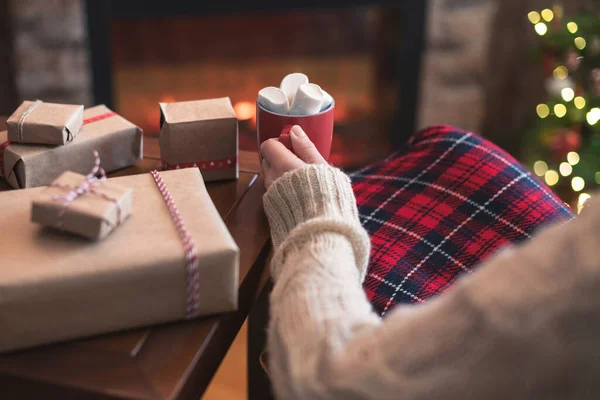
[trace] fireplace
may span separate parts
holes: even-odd
[[[87,8],[95,103],[106,103],[143,128],[147,135],[158,135],[158,103],[230,96],[240,123],[240,149],[256,149],[255,98],[260,87],[278,85],[282,77],[289,72],[303,72],[336,98],[336,120],[332,160],[336,165],[355,167],[382,156],[405,141],[414,129],[425,14],[425,2],[334,2],[293,1],[280,4],[272,1],[256,1],[252,3],[229,1],[207,5],[197,1],[106,1],[88,0]]]

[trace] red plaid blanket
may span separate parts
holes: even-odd
[[[385,160],[350,174],[362,222],[372,238],[371,260],[364,288],[376,311],[383,315],[398,303],[422,302],[446,289],[463,273],[470,273],[483,260],[502,246],[528,239],[542,225],[558,220],[572,218],[571,210],[511,156],[483,138],[448,126],[436,126],[420,132],[412,138],[407,147]]]

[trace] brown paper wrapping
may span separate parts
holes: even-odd
[[[46,187],[33,202],[31,220],[42,225],[59,229],[91,239],[102,239],[124,222],[131,213],[132,201],[132,190],[109,181],[105,181],[94,186],[95,193],[88,192],[74,199],[66,208],[61,200],[53,198],[68,193],[69,189],[52,186]],[[75,188],[86,180],[86,176],[67,171],[52,183],[55,184]],[[114,199],[116,203],[96,195],[101,194]]]
[[[0,352],[182,319],[185,315],[186,301],[186,264],[184,250],[163,199],[151,175],[144,174],[107,180],[133,189],[133,212],[128,221],[101,242],[92,242],[29,223],[30,202],[41,195],[43,188],[4,192],[0,192],[0,231],[11,233],[1,237],[0,274],[0,320],[2,324]],[[173,197],[189,231],[198,248],[200,280],[199,295],[201,316],[235,310],[237,306],[239,251],[209,196],[198,168],[160,172]]]
[[[72,141],[79,131],[82,125],[83,119],[83,105],[77,105],[59,104],[40,102],[24,120],[22,128],[23,140],[19,142],[19,123],[23,114],[35,103],[30,101],[24,101],[10,117],[7,121],[8,137],[9,142],[22,143],[56,145],[63,145]]]
[[[159,141],[163,162],[169,165],[190,164],[196,163],[200,168],[205,181],[212,181],[238,178],[238,122],[229,97],[215,99],[170,103],[160,103],[161,119],[161,129]],[[210,161],[218,163],[223,162],[223,168],[210,168]],[[202,168],[204,164],[209,168]]]
[[[84,118],[84,124],[75,139],[67,145],[55,147],[40,145],[30,145],[12,144],[2,151],[2,144],[6,142],[7,136],[6,132],[0,132],[0,162],[2,162],[5,180],[14,188],[29,188],[48,185],[64,172],[69,170],[77,173],[86,174],[90,171],[90,156],[95,148],[100,156],[104,170],[109,172],[135,164],[143,158],[142,130],[119,115],[93,121],[95,117],[110,115],[111,110],[104,106],[97,106],[85,110],[83,114]]]

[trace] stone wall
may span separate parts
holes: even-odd
[[[487,66],[488,52],[492,22],[497,6],[498,0],[429,0],[428,19],[428,32],[426,40],[426,51],[423,61],[419,123],[421,127],[436,124],[451,124],[472,131],[479,131],[484,115],[485,82]]]
[[[10,0],[15,41],[14,45],[17,88],[20,99],[40,99],[51,101],[90,105],[92,100],[91,89],[91,80],[87,47],[84,5],[82,0]]]

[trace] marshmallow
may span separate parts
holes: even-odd
[[[299,73],[293,73],[284,77],[279,87],[286,93],[290,106],[293,102],[298,89],[301,85],[309,83],[309,79],[305,74]]]
[[[321,106],[320,112],[324,111],[330,107],[333,102],[333,97],[329,94],[326,91],[322,90],[324,98],[322,108]]]
[[[272,87],[266,87],[260,90],[258,94],[258,100],[260,105],[267,110],[275,113],[284,114],[288,115],[289,111],[289,107],[288,98],[285,92],[279,88],[271,86]]]
[[[290,109],[290,115],[312,115],[320,112],[324,98],[323,92],[317,84],[305,83],[298,88],[296,95]]]

